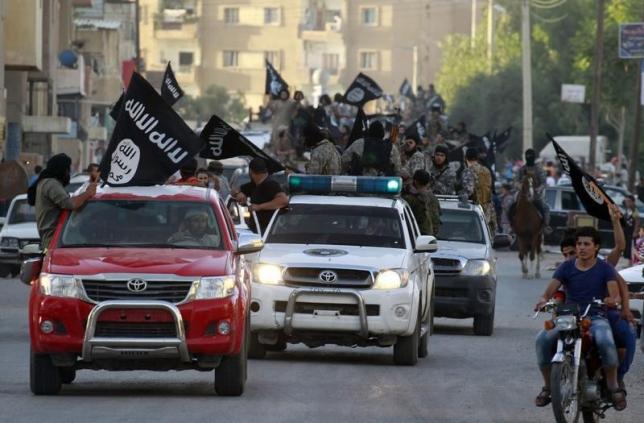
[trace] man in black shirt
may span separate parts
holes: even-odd
[[[288,197],[281,187],[280,184],[269,177],[266,161],[260,158],[254,158],[249,164],[249,172],[251,181],[245,184],[240,187],[240,192],[235,194],[234,197],[240,204],[246,204],[249,197],[251,202],[249,211],[256,213],[261,229],[262,235],[266,229],[275,210],[288,206]],[[251,221],[248,226],[256,232],[255,222]]]

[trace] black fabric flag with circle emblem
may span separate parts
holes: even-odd
[[[119,116],[125,95],[125,92],[123,92],[112,107],[109,113],[112,118],[116,121],[117,121]]]
[[[425,114],[418,119],[406,127],[405,128],[405,132],[404,134],[406,139],[409,138],[416,140],[416,142],[420,142],[427,136],[426,129],[426,119]]]
[[[362,73],[359,73],[347,90],[344,96],[344,102],[361,108],[368,102],[382,97],[383,91],[375,81]]]
[[[582,170],[577,164],[551,136],[547,134],[553,145],[562,168],[570,177],[574,189],[578,197],[588,214],[602,220],[611,221],[608,206],[610,204],[614,204],[614,201],[610,198],[593,177]]]
[[[357,113],[354,122],[347,145],[347,147],[353,143],[357,139],[363,138],[368,128],[368,120],[363,110],[360,108]]]
[[[286,82],[268,60],[265,60],[266,68],[265,94],[270,94],[271,98],[275,99],[279,98],[279,95],[282,90],[288,90],[288,85]]]
[[[203,147],[203,142],[188,126],[176,112],[166,103],[152,86],[142,76],[135,72],[124,96],[121,109],[107,150],[100,164],[101,179],[111,186],[145,186],[162,184],[200,151]]]
[[[175,104],[184,94],[183,90],[181,89],[172,69],[170,62],[168,62],[163,79],[161,87],[161,95],[166,102],[171,106]]]
[[[201,132],[200,137],[206,144],[199,156],[207,159],[218,160],[241,156],[259,157],[265,160],[270,174],[284,170],[284,166],[272,157],[262,150],[216,115],[213,115]]]
[[[407,78],[405,78],[399,89],[399,94],[408,98],[413,99],[415,98],[412,87]]]

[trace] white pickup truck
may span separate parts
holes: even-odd
[[[433,236],[423,236],[407,203],[399,197],[402,182],[399,178],[291,175],[289,179],[290,197],[289,207],[276,212],[264,235],[265,247],[254,260],[251,305],[251,358],[262,358],[267,351],[283,351],[288,343],[303,343],[311,347],[333,344],[349,346],[393,346],[394,363],[413,366],[419,357],[425,357],[433,322],[434,278],[429,253],[437,250],[437,242]]]

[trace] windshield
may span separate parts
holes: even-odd
[[[345,245],[391,248],[405,248],[405,242],[400,217],[395,209],[376,207],[325,205],[310,205],[296,204],[279,212],[267,236],[267,243],[304,244]]]
[[[222,237],[212,207],[207,203],[175,201],[119,200],[107,201],[89,201],[81,210],[72,213],[66,222],[60,242],[60,247],[132,247],[222,249]]]
[[[12,224],[28,223],[32,222],[36,222],[35,208],[27,203],[27,199],[23,200],[18,200],[15,202],[10,215],[7,223]]]
[[[481,221],[478,216],[474,211],[443,209],[441,211],[441,224],[438,236],[438,240],[469,242],[485,244],[486,243],[482,226]]]

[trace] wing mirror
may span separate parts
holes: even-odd
[[[258,238],[256,234],[251,234],[249,235],[240,235],[235,249],[235,253],[239,255],[251,254],[256,253],[262,250],[264,246],[264,243],[261,238]]]
[[[21,282],[25,284],[30,286],[32,281],[40,274],[42,265],[42,258],[40,257],[24,260],[21,266],[20,277]]]
[[[421,252],[432,253],[438,251],[438,242],[434,236],[428,235],[421,235],[416,239],[416,243],[415,252]]]
[[[510,235],[508,234],[496,234],[493,241],[492,248],[497,249],[509,247],[512,243],[512,239]]]

